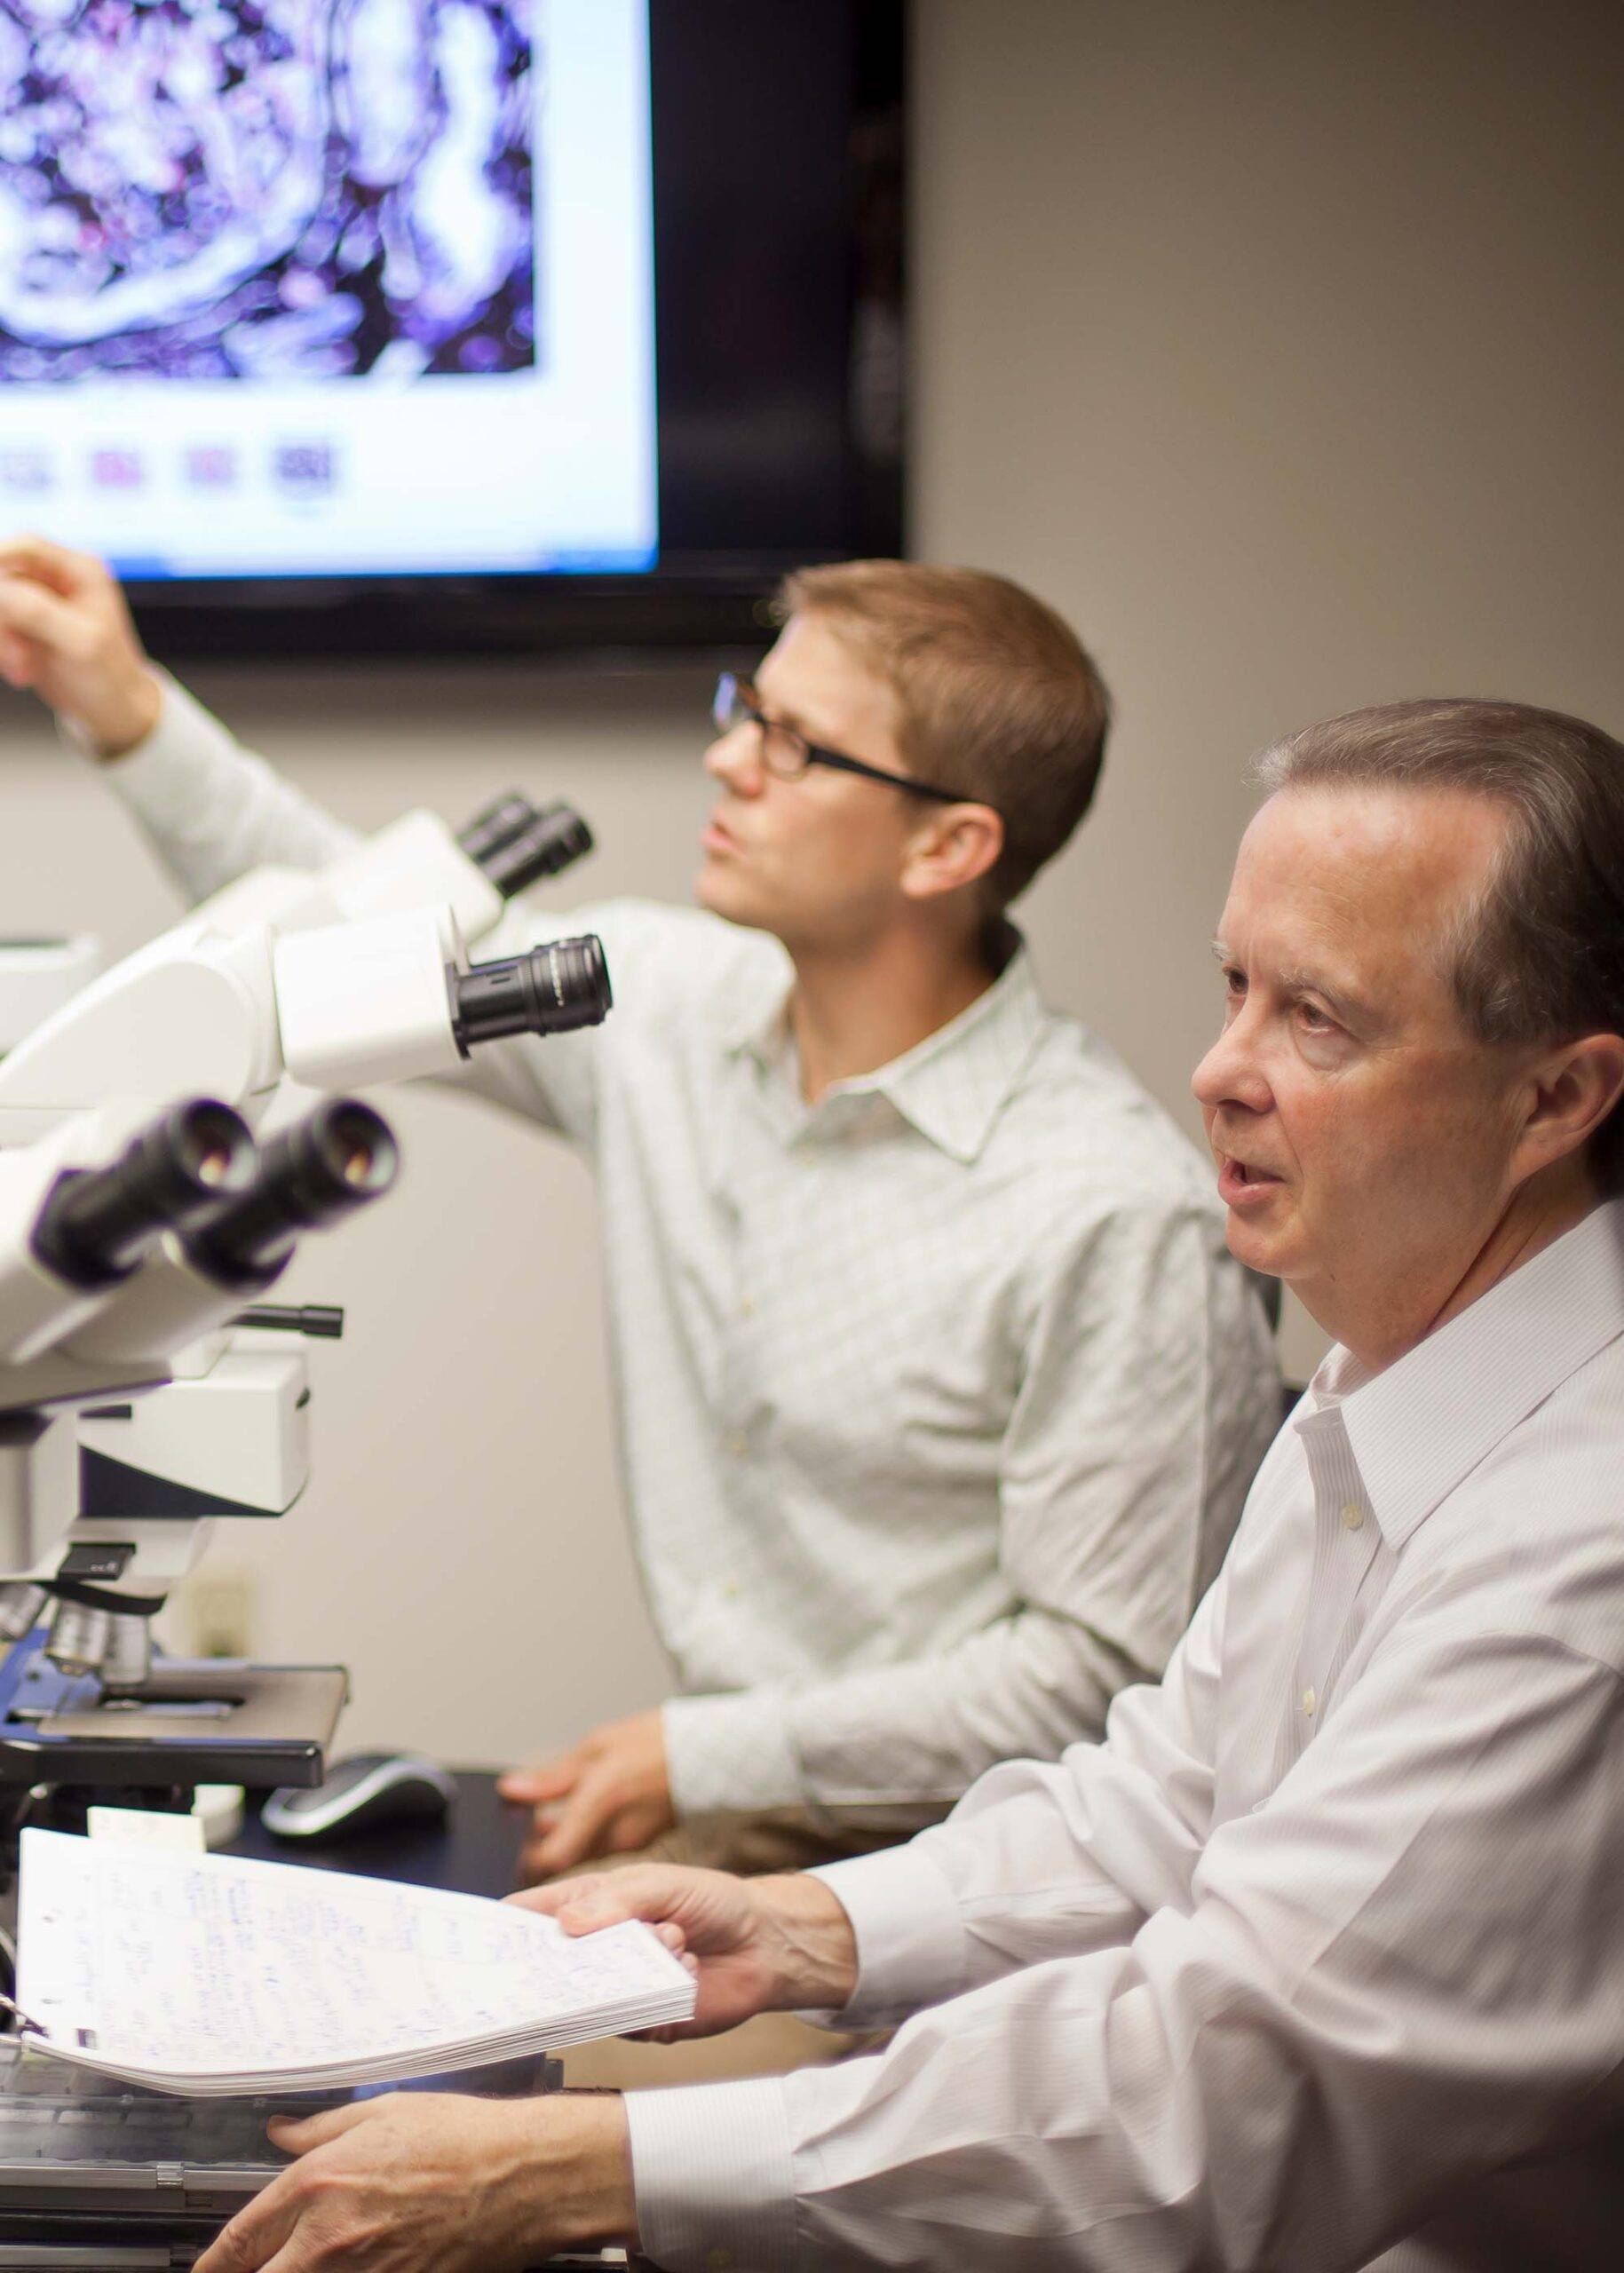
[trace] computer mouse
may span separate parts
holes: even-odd
[[[279,1838],[310,1841],[346,1837],[374,1829],[437,1820],[445,1815],[456,1793],[452,1778],[435,1763],[419,1755],[362,1753],[333,1763],[321,1785],[307,1788],[282,1787],[268,1796],[261,1814],[265,1827]]]

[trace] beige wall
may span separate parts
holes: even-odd
[[[1205,947],[1248,803],[1244,760],[1275,732],[1352,703],[1429,690],[1495,692],[1571,707],[1624,729],[1618,230],[1622,20],[1612,5],[1406,4],[1328,10],[1240,0],[919,0],[917,549],[1000,567],[1034,583],[1085,630],[1118,693],[1121,721],[1097,818],[1030,901],[1029,926],[1051,992],[1110,1034],[1176,1110],[1216,1006]],[[411,1096],[394,1107],[411,1154],[408,1191],[297,1265],[298,1289],[349,1303],[352,1338],[315,1352],[320,1473],[280,1531],[222,1540],[214,1562],[252,1575],[262,1649],[346,1659],[356,1678],[348,1735],[488,1759],[654,1699],[663,1675],[629,1567],[613,1481],[587,1177],[557,1145],[454,1100]],[[704,686],[699,675],[291,673],[210,680],[204,691],[301,780],[362,824],[419,799],[458,814],[511,778],[579,797],[603,840],[592,888],[684,894],[702,796],[693,768]],[[170,902],[115,812],[7,704],[0,907],[4,927],[95,923],[123,944],[162,921]],[[1302,1363],[1315,1345],[1300,1322],[1289,1347]]]

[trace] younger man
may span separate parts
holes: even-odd
[[[1103,1043],[1045,1006],[1005,907],[1068,838],[1091,798],[1106,725],[1105,690],[1073,633],[1041,602],[991,575],[880,561],[804,571],[784,587],[785,629],[753,683],[720,689],[696,914],[622,901],[552,916],[520,907],[481,953],[511,953],[567,927],[602,934],[617,1002],[602,1030],[483,1052],[475,1083],[589,1149],[598,1173],[620,1438],[631,1522],[656,1621],[683,1691],[662,1709],[614,1723],[506,1786],[537,1810],[528,1876],[660,1842],[664,1854],[759,1871],[877,1847],[938,1816],[992,1762],[1097,1735],[1115,1690],[1160,1671],[1219,1561],[1279,1409],[1260,1303],[1224,1249],[1222,1215],[1192,1151]],[[86,741],[192,898],[264,861],[319,865],[351,838],[146,663],[113,582],[95,563],[28,539],[0,550],[0,671],[40,691]]]

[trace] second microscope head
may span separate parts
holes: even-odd
[[[289,932],[271,944],[272,978],[282,1065],[295,1081],[315,1089],[347,1091],[403,1080],[455,1073],[474,1046],[521,1034],[545,1036],[600,1023],[611,1007],[612,994],[601,943],[595,936],[551,942],[512,958],[470,966],[452,913],[444,907],[420,909],[329,927]]]

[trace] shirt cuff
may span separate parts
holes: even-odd
[[[673,2273],[788,2273],[796,2260],[796,2235],[791,2133],[780,2077],[630,2092],[625,2095],[641,2253]]]
[[[671,1802],[678,1820],[715,1812],[734,1813],[804,1805],[805,1793],[785,1701],[769,1691],[749,1691],[670,1699],[661,1708]]]
[[[852,1921],[859,1971],[853,1995],[838,2014],[817,2016],[841,2027],[881,2025],[962,1992],[967,1972],[967,1938],[957,1899],[942,1869],[914,1843],[816,1867],[809,1874],[826,1882]]]

